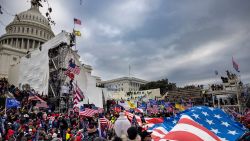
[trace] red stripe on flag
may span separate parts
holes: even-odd
[[[178,124],[185,123],[183,124],[188,124],[194,126],[199,129],[203,130],[204,131],[208,134],[214,138],[217,138],[217,136],[209,130],[206,128],[195,122],[194,121],[187,118],[183,118],[179,120]]]
[[[98,113],[98,110],[88,109],[90,108],[85,108],[85,110],[84,111],[80,111],[79,114],[81,116],[91,117],[97,113]]]
[[[125,114],[129,120],[131,122],[134,116],[135,115],[131,113],[126,111]],[[136,115],[135,116],[136,120],[139,125],[142,126],[142,122],[140,117]]]
[[[199,136],[192,134],[188,132],[182,131],[176,131],[174,132],[169,132],[167,135],[167,139],[170,139],[180,141],[203,141]]]
[[[103,127],[107,126],[109,128],[107,129],[112,129],[114,126],[108,119],[104,118],[100,118],[99,121],[100,121],[100,125]]]
[[[220,141],[220,139],[216,135],[206,128],[202,126],[196,122],[191,119],[192,118],[186,115],[183,115],[180,119],[178,123],[174,126],[168,134],[163,138],[161,139],[172,140],[185,141],[189,140],[196,141]]]
[[[67,71],[73,72],[75,74],[79,75],[80,71],[80,67],[79,66],[75,66],[74,68],[70,66],[68,66]]]

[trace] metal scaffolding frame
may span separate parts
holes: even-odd
[[[50,49],[48,53],[49,55],[49,80],[49,97],[51,97],[56,102],[55,107],[56,105],[56,110],[60,112],[65,112],[69,109],[68,108],[72,107],[72,99],[70,93],[69,93],[65,95],[61,93],[61,87],[66,84],[66,80],[67,76],[66,77],[65,72],[67,69],[68,63],[66,59],[68,54],[72,51],[72,48],[68,45],[66,43],[62,43],[57,46],[57,47]]]

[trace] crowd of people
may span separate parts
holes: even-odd
[[[12,94],[16,100],[20,101],[20,107],[5,109],[5,105],[2,103],[0,110],[0,140],[9,141],[92,141],[111,140],[118,141],[123,139],[116,136],[114,129],[106,127],[101,127],[98,121],[100,117],[104,117],[109,120],[113,125],[119,116],[119,113],[113,110],[109,111],[110,112],[96,114],[92,117],[79,116],[79,113],[75,112],[67,113],[55,113],[54,110],[48,109],[40,109],[38,110],[34,108],[34,101],[30,101],[28,97],[35,95],[46,101],[48,100],[48,96],[39,95],[33,90],[20,90],[16,87],[12,85],[9,85],[7,79],[0,79],[0,93],[2,98],[6,98],[6,93],[12,93]],[[150,134],[143,132],[137,128],[131,127],[127,132],[127,140],[134,140],[134,137],[136,134],[137,140],[143,140],[147,139]]]
[[[34,90],[20,90],[16,87],[12,85],[9,85],[7,79],[2,79],[0,82],[0,91],[1,97],[8,92],[12,93],[15,98],[20,102],[20,107],[7,109],[6,110],[3,104],[0,109],[0,140],[9,141],[106,141],[110,140],[115,141],[151,141],[151,134],[145,130],[137,124],[130,120],[131,124],[128,128],[127,127],[124,136],[117,136],[117,131],[109,125],[102,126],[100,123],[100,118],[104,118],[111,122],[114,126],[121,116],[120,117],[119,113],[124,110],[117,111],[114,107],[117,103],[113,101],[107,106],[108,110],[103,113],[98,113],[91,117],[79,116],[79,113],[75,112],[65,113],[57,113],[49,108],[36,110],[34,107],[34,102],[29,100],[30,95],[35,95],[47,102],[49,97],[37,94]],[[176,108],[167,110],[163,108],[156,113],[152,113],[145,115],[145,113],[138,112],[134,110],[130,113],[135,113],[139,115],[143,123],[145,123],[144,116],[151,117],[169,117],[174,114],[173,109],[175,112],[179,112]]]

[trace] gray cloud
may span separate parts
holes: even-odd
[[[50,3],[54,10],[52,16],[58,24],[52,28],[57,34],[62,29],[71,31],[73,26],[72,19],[75,17],[82,19],[83,26],[75,26],[82,32],[83,36],[77,39],[77,47],[82,57],[84,63],[92,65],[94,69],[94,74],[100,76],[105,80],[117,77],[128,75],[128,67],[130,63],[132,67],[131,71],[133,76],[148,80],[154,80],[164,78],[169,78],[171,82],[176,82],[180,85],[190,84],[209,83],[214,81],[214,70],[218,70],[222,76],[227,69],[233,71],[231,60],[233,55],[240,65],[241,72],[244,82],[249,82],[250,78],[250,67],[248,62],[250,49],[250,31],[250,19],[249,15],[250,11],[250,1],[244,0],[240,2],[232,0],[223,0],[219,1],[215,0],[206,1],[194,0],[183,1],[165,0],[136,0],[117,1],[115,0],[104,1],[94,0],[83,0],[83,5],[79,5],[79,1],[66,1],[68,0],[54,1],[51,0]],[[12,11],[19,12],[30,6],[23,1],[19,7],[10,4],[13,2],[17,2],[17,0],[3,0],[1,5],[4,5]],[[7,16],[1,15],[1,18],[7,23],[12,19]],[[3,29],[0,29],[0,33],[4,33]]]

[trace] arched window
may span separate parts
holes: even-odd
[[[25,28],[23,26],[22,29],[22,33],[24,33]]]
[[[29,28],[27,28],[27,33],[29,33]]]
[[[33,28],[31,28],[31,34],[33,34]]]

